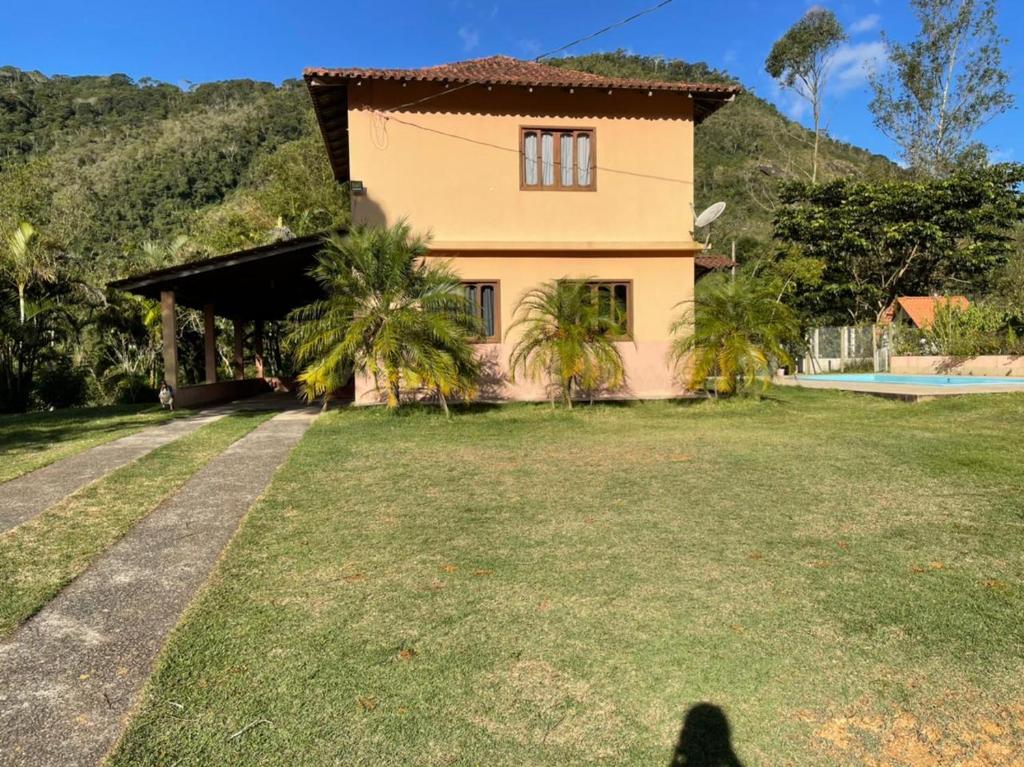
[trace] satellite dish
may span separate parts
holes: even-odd
[[[726,202],[716,202],[710,206],[697,216],[694,223],[696,228],[702,228],[709,225],[720,217],[726,208]]]

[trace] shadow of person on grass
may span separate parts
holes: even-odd
[[[744,767],[732,749],[729,723],[724,711],[718,706],[708,703],[700,703],[692,706],[686,714],[681,732],[669,767]]]

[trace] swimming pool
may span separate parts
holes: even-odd
[[[832,374],[828,375],[796,375],[797,381],[823,381],[855,383],[895,384],[899,385],[939,387],[989,386],[1024,386],[1024,378],[973,376],[915,375],[880,374]]]

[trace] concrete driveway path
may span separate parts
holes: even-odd
[[[0,647],[0,766],[97,765],[120,736],[139,693],[168,634],[201,585],[208,579],[220,554],[241,520],[317,415],[316,411],[295,410],[282,413],[259,426],[197,472],[175,495],[165,501]]]
[[[162,446],[190,433],[224,416],[230,410],[221,408],[201,412],[193,417],[176,419],[91,448],[0,484],[0,534],[20,525],[90,483]]]

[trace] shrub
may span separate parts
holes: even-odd
[[[128,374],[119,378],[114,387],[112,395],[115,404],[134,404],[155,403],[158,399],[158,391],[152,387],[147,376],[140,374]]]
[[[948,301],[937,305],[933,323],[922,331],[923,338],[934,353],[947,356],[968,357],[989,354],[999,354],[1007,351],[1009,336],[1005,313],[1001,309],[984,304],[973,304],[963,309]]]
[[[84,369],[74,366],[65,360],[45,369],[38,375],[34,391],[35,398],[43,407],[62,408],[80,406],[88,402],[89,390],[88,372]]]

